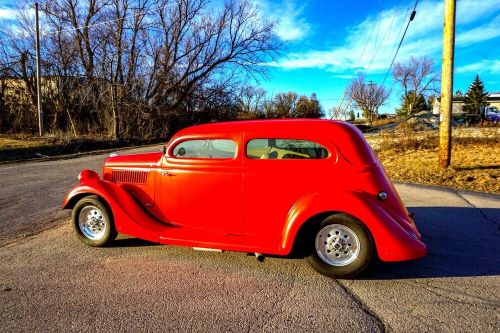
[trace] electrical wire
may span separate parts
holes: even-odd
[[[411,8],[411,3],[409,3],[406,10],[405,15],[403,19],[398,32],[396,36],[394,45],[390,53],[390,54],[394,54],[398,45],[398,41],[400,40],[403,30],[406,21]],[[390,63],[390,59],[388,63],[388,64]]]
[[[378,26],[377,31],[377,37],[378,35],[378,30],[380,26],[381,17],[379,17],[376,24],[372,26],[372,28],[368,37],[367,41],[366,41],[360,56],[356,64],[355,68],[359,67],[360,64],[368,45],[369,44],[375,28],[375,26]],[[332,115],[331,119],[332,119],[337,116],[340,111],[340,109],[347,94],[347,91],[345,90],[342,98],[340,99],[323,99],[326,100],[340,100],[340,104],[338,105],[337,109]],[[375,43],[376,45],[376,40]]]
[[[376,56],[386,38],[394,23],[395,19],[397,15],[398,10],[395,10],[394,14],[392,17],[392,19],[385,33],[382,38],[381,42],[380,43],[376,49],[370,62],[369,67],[371,67]]]
[[[413,20],[415,18],[416,12],[416,8],[418,4],[418,0],[416,0],[414,7],[409,19],[402,37],[397,48],[396,52],[393,57],[389,67],[384,77],[384,80],[382,81],[382,85],[384,84],[386,80],[388,75],[390,72],[398,53],[405,37],[410,24]]]
[[[374,24],[372,27],[372,29],[364,46],[359,59],[358,60],[356,64],[356,67],[358,67],[361,62],[362,59],[366,50],[374,30],[375,26]]]

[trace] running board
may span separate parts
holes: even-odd
[[[199,251],[214,252],[218,252],[220,253],[224,251],[220,249],[209,248],[197,247],[192,247],[194,251],[195,250]]]

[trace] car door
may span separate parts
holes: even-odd
[[[161,179],[161,201],[159,205],[166,221],[179,225],[212,232],[227,234],[239,234],[244,232],[241,209],[241,183],[242,179],[241,164],[241,159],[238,152],[238,143],[241,135],[220,134],[220,135],[182,137],[173,141],[168,148],[162,162]]]
[[[259,242],[271,244],[280,239],[284,224],[292,207],[305,195],[318,191],[323,185],[328,176],[329,167],[332,163],[331,156],[326,148],[311,140],[306,140],[283,138],[267,137],[257,133],[245,133],[246,144],[243,165],[243,201],[244,219],[249,237],[259,240]]]

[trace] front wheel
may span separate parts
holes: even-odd
[[[104,246],[115,239],[117,235],[117,233],[113,223],[112,214],[105,204],[96,196],[87,196],[78,201],[73,210],[72,217],[73,227],[79,239],[86,244],[90,246],[99,247]]]
[[[338,214],[327,217],[314,232],[312,241],[314,244],[314,249],[308,258],[308,260],[312,267],[320,273],[327,276],[335,278],[350,278],[362,272],[369,264],[373,255],[373,240],[367,228],[358,220],[346,214]]]

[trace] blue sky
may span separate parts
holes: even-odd
[[[294,91],[300,94],[309,95],[314,92],[327,112],[340,102],[346,85],[359,70],[365,72],[367,79],[378,83],[382,82],[402,33],[401,29],[406,23],[415,2],[406,0],[374,0],[370,1],[324,0],[299,1],[295,0],[254,0],[265,18],[278,20],[277,32],[285,47],[275,61],[265,64],[269,70],[268,78],[260,80],[258,85],[268,91],[270,96],[281,92]],[[457,13],[454,90],[460,89],[465,93],[476,74],[479,74],[489,92],[500,92],[500,0],[457,0]],[[440,71],[442,51],[443,0],[422,0],[418,3],[416,17],[411,24],[396,61],[406,62],[410,57],[428,56],[434,59],[436,71]],[[384,85],[392,89],[390,100],[379,111],[391,113],[399,106],[401,92],[389,76]],[[14,0],[0,0],[0,22],[6,23],[14,18]]]
[[[407,20],[415,2],[396,0],[350,1],[336,0],[330,1],[258,0],[266,15],[280,19],[278,32],[282,40],[286,42],[286,48],[274,63],[269,64],[269,80],[264,80],[259,84],[271,94],[289,90],[308,95],[315,92],[326,112],[339,103],[346,85],[358,71],[366,72],[367,79],[378,83],[382,82],[394,53],[394,48],[400,39],[400,29]],[[476,74],[479,74],[489,92],[500,92],[500,0],[457,0],[454,90],[460,89],[465,93]],[[416,16],[410,26],[396,61],[404,62],[411,57],[429,56],[434,59],[438,73],[441,65],[444,1],[424,0],[418,3]],[[393,90],[390,99],[380,112],[392,113],[399,104],[401,92],[390,76],[384,85]]]

